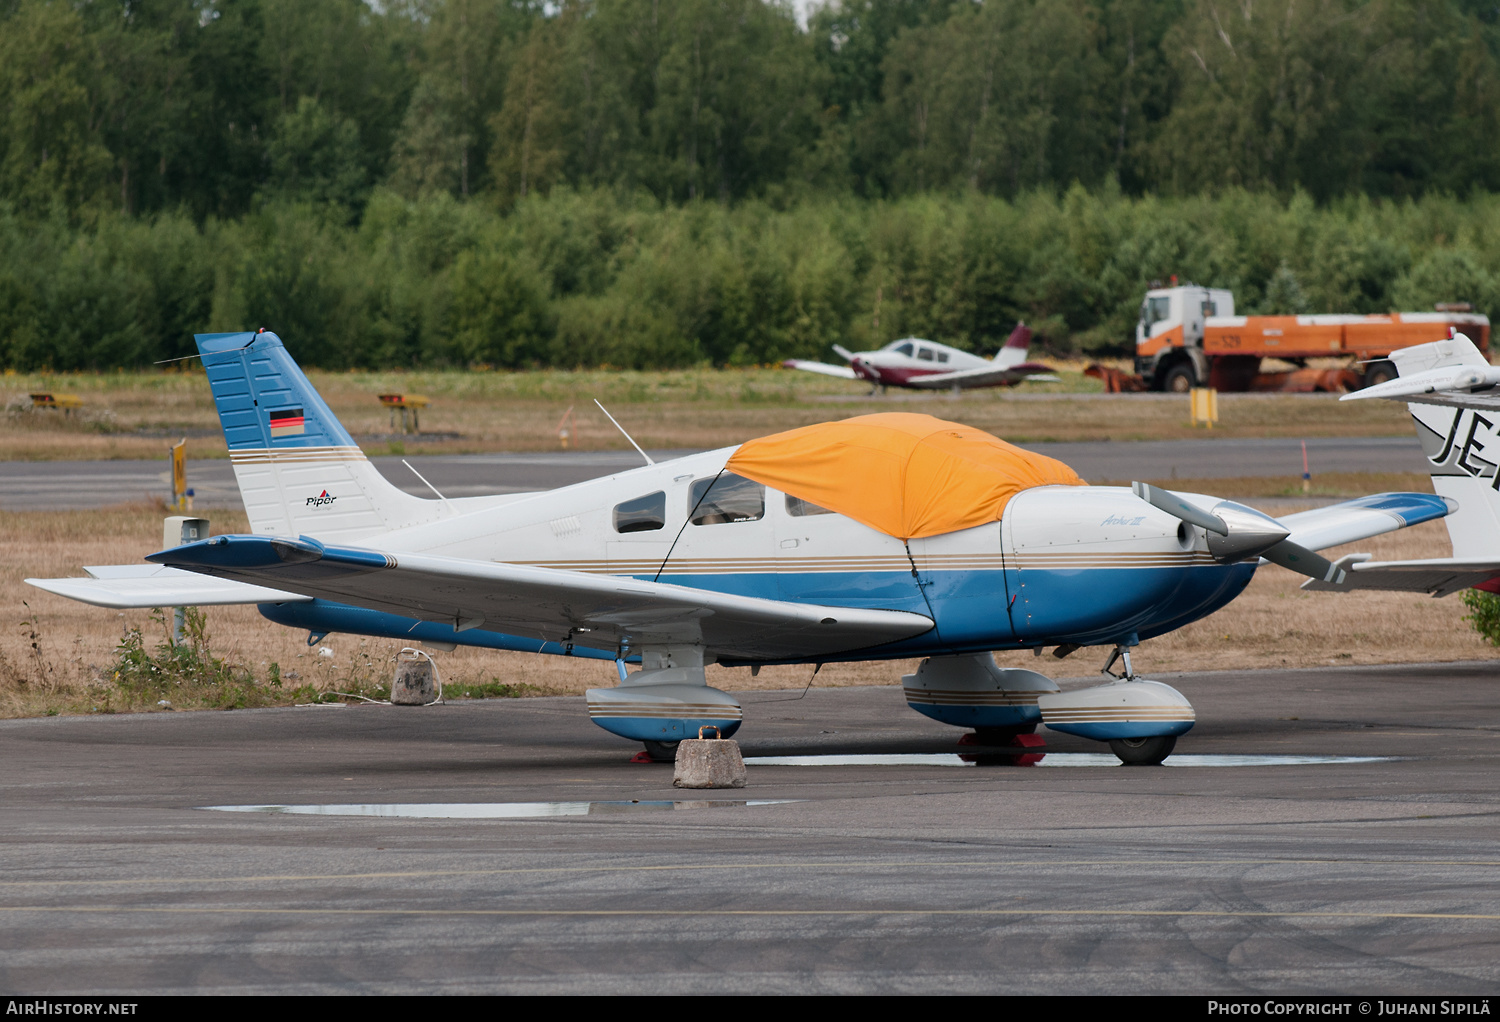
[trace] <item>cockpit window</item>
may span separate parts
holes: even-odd
[[[719,477],[696,480],[691,486],[688,500],[692,525],[706,525],[753,521],[763,518],[765,509],[765,494],[763,485],[733,473],[724,472]]]
[[[926,361],[932,361],[934,358],[934,354],[931,348],[923,347],[919,349],[917,357],[921,360]]]
[[[665,510],[666,496],[662,490],[622,503],[614,508],[613,518],[615,531],[619,533],[627,533],[662,530],[665,524]]]
[[[786,509],[789,515],[797,517],[831,514],[836,512],[786,493],[785,498]]]
[[[894,348],[895,351],[904,355],[909,356],[913,355],[913,345],[910,343],[903,343]]]

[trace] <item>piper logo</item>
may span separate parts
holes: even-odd
[[[306,501],[306,506],[317,507],[332,503],[337,499],[336,496],[330,495],[325,488],[321,494],[315,497],[309,497]]]

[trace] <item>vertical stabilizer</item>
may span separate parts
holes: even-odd
[[[1500,415],[1493,410],[1408,402],[1408,408],[1427,459],[1435,493],[1454,500],[1459,508],[1444,519],[1453,547],[1453,557],[1471,559],[1500,559],[1500,455]],[[1393,351],[1389,356],[1402,377],[1441,368],[1472,365],[1488,368],[1490,364],[1467,338],[1459,333],[1449,340]]]
[[[1003,369],[1021,364],[1026,360],[1033,331],[1022,322],[1018,322],[1005,343],[994,357],[995,364]]]
[[[376,470],[312,386],[274,333],[259,332],[194,335],[204,364],[252,531],[257,534],[290,536],[307,535],[322,539],[350,541],[442,517],[439,503],[414,497],[394,487]]]

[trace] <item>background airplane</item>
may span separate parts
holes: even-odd
[[[804,360],[785,360],[782,366],[848,379],[862,379],[881,389],[891,386],[919,389],[962,389],[1014,385],[1026,379],[1056,381],[1050,366],[1026,361],[1032,332],[1024,323],[1019,322],[993,360],[931,341],[915,338],[899,339],[876,351],[852,352],[836,344],[831,347],[848,363],[843,366]]]
[[[613,661],[619,684],[586,693],[592,721],[661,758],[705,724],[732,735],[743,719],[738,699],[707,684],[705,665],[749,666],[923,658],[902,681],[908,705],[935,720],[974,730],[981,745],[1007,747],[1039,725],[1104,742],[1126,763],[1158,763],[1195,721],[1194,710],[1180,691],[1134,674],[1131,647],[1219,610],[1242,592],[1263,559],[1321,579],[1339,579],[1340,570],[1313,551],[1447,515],[1450,503],[1433,494],[1387,493],[1275,519],[1233,501],[1151,487],[1089,487],[1063,463],[1019,449],[981,431],[924,415],[888,413],[814,425],[545,492],[430,500],[402,493],[373,467],[271,332],[198,335],[197,339],[253,534],[217,536],[153,554],[146,564],[88,568],[91,578],[26,580],[55,594],[114,608],[253,603],[272,621],[307,631],[312,645],[334,630],[452,648],[458,644]],[[1109,684],[1065,692],[1039,671],[997,667],[990,651],[1052,647],[1059,658],[1088,645],[1111,647]]]

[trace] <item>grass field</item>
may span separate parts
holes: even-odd
[[[1386,402],[1339,403],[1336,395],[1221,394],[1219,424],[1211,433],[1189,426],[1187,397],[1162,395],[1104,395],[1078,364],[1060,365],[1061,382],[965,392],[959,396],[895,391],[873,398],[863,384],[777,368],[646,372],[566,371],[501,372],[487,371],[308,373],[313,384],[368,453],[534,451],[559,449],[558,425],[570,407],[574,411],[573,448],[622,450],[628,444],[592,403],[597,397],[647,448],[704,448],[736,444],[753,437],[813,423],[881,411],[921,412],[974,425],[1011,441],[1136,440],[1200,437],[1292,437],[1404,435],[1411,429],[1402,406]],[[159,459],[169,444],[187,436],[192,458],[223,457],[225,449],[204,374],[190,371],[2,377],[0,383],[7,414],[0,422],[0,460]],[[422,438],[397,435],[376,395],[389,392],[424,393],[433,403],[421,414]],[[30,410],[29,392],[75,392],[86,404],[78,414]]]
[[[251,607],[206,609],[211,654],[229,668],[215,681],[157,684],[116,680],[121,636],[138,627],[148,653],[164,639],[164,628],[146,612],[114,612],[57,598],[22,584],[23,577],[81,575],[83,564],[132,562],[157,547],[161,511],[145,506],[93,512],[0,514],[0,583],[6,627],[0,637],[0,716],[157,710],[163,698],[176,709],[301,703],[334,691],[382,697],[400,642],[333,635],[323,642],[331,656],[307,647],[303,634],[267,622]],[[1134,661],[1142,673],[1258,667],[1293,667],[1489,658],[1499,656],[1464,623],[1460,600],[1387,593],[1309,594],[1298,589],[1302,577],[1266,566],[1237,601],[1209,618],[1142,645]],[[560,694],[613,684],[613,667],[607,662],[461,649],[435,655],[449,694],[502,695]],[[1354,545],[1383,559],[1448,556],[1450,549],[1442,523],[1431,523]],[[812,673],[807,667],[769,667],[752,680],[748,670],[713,667],[709,683],[727,690],[803,687]],[[817,675],[816,685],[896,684],[914,661],[830,665]],[[1037,669],[1057,678],[1092,674],[1104,660],[1103,649],[1085,649],[1063,662],[1026,653],[1000,654],[1001,664]],[[215,532],[244,531],[244,517],[222,512],[215,516]]]

